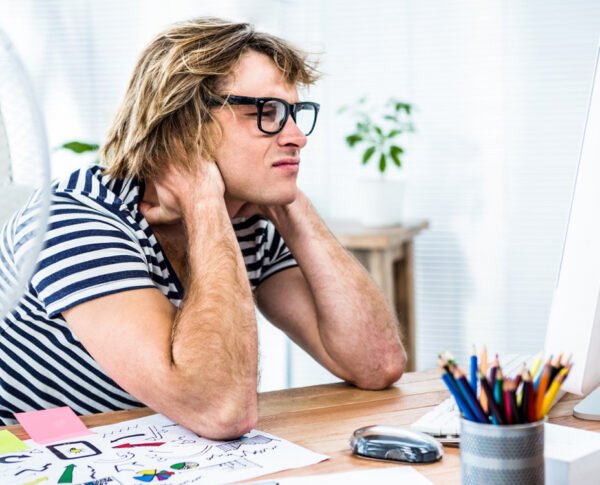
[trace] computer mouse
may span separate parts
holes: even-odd
[[[424,433],[407,428],[391,426],[375,425],[357,429],[352,435],[350,443],[353,453],[361,457],[383,460],[388,460],[415,463],[432,463],[441,459],[444,453],[443,446],[432,437]]]

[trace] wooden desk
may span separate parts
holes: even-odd
[[[448,393],[436,371],[405,374],[397,385],[385,391],[363,391],[344,384],[332,384],[269,392],[260,395],[260,416],[257,428],[289,440],[317,452],[329,455],[331,459],[312,466],[273,474],[268,477],[303,476],[316,474],[390,466],[395,466],[391,463],[377,462],[353,457],[349,449],[349,439],[353,431],[360,427],[374,424],[409,425],[447,397]],[[460,482],[459,449],[446,447],[444,457],[439,463],[416,466],[417,470],[436,484],[452,484]],[[579,398],[568,393],[550,412],[550,422],[596,431],[600,431],[600,421],[583,421],[572,417],[572,410]],[[151,410],[146,408],[83,417],[83,421],[89,426],[103,425],[152,414]],[[10,430],[23,439],[28,438],[20,426],[8,426]]]
[[[344,247],[352,252],[359,261],[365,266],[388,300],[396,310],[400,324],[401,334],[408,354],[407,371],[415,370],[416,332],[415,300],[414,287],[414,237],[429,226],[428,221],[419,221],[400,226],[394,226],[378,228],[370,228],[353,221],[327,221],[328,225],[333,233]]]

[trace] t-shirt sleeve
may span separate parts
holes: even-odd
[[[261,274],[259,280],[259,284],[271,276],[283,270],[299,266],[296,260],[284,241],[271,222],[269,222],[267,228],[267,237],[265,243],[264,259]]]
[[[129,228],[125,222],[109,216],[82,210],[61,214],[60,218],[51,216],[45,238],[44,246],[31,281],[32,286],[45,306],[50,317],[54,317],[63,311],[86,301],[111,294],[132,289],[155,287],[151,278],[146,258],[133,230]]]

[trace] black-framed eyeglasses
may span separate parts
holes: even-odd
[[[215,100],[211,102],[211,106],[221,106],[223,103],[233,105],[251,105],[256,106],[257,110],[256,114],[258,127],[261,132],[270,135],[274,135],[280,132],[285,125],[290,115],[300,130],[307,136],[311,134],[315,126],[320,106],[318,103],[305,101],[292,104],[282,99],[271,97],[262,97],[258,98],[233,95],[229,95],[221,102]]]

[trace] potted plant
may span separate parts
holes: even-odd
[[[346,143],[352,150],[361,149],[360,158],[362,165],[375,165],[376,171],[372,171],[370,175],[360,179],[357,184],[357,189],[361,212],[359,218],[363,224],[370,226],[384,226],[401,222],[404,196],[404,181],[402,176],[388,177],[389,172],[401,170],[405,151],[402,145],[402,137],[415,131],[411,116],[413,109],[411,104],[391,98],[385,102],[382,109],[377,110],[368,105],[367,100],[364,96],[353,106],[344,106],[339,112],[350,114],[354,119],[354,128],[345,138]]]

